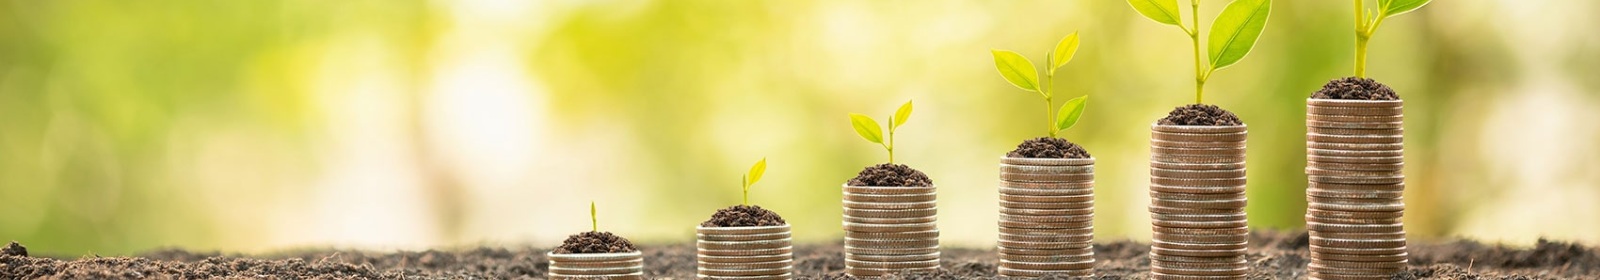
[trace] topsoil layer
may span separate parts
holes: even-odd
[[[708,227],[745,227],[768,226],[780,226],[786,224],[786,221],[779,215],[771,210],[765,209],[757,205],[737,205],[727,208],[718,210],[710,219],[702,223],[701,226]]]
[[[867,167],[846,183],[851,186],[896,186],[919,187],[927,187],[932,186],[932,180],[924,173],[920,171],[903,164],[897,164],[885,163]]]
[[[1092,157],[1082,146],[1061,138],[1045,137],[1040,137],[1027,140],[1017,146],[1017,148],[1007,154],[1008,157],[1019,158],[1075,158],[1079,159]]]
[[[1327,83],[1319,90],[1314,93],[1311,98],[1316,99],[1368,100],[1398,100],[1399,98],[1396,92],[1389,87],[1370,78],[1346,77],[1332,80]]]
[[[1161,125],[1198,126],[1235,126],[1243,124],[1237,115],[1220,107],[1215,105],[1197,104],[1191,104],[1185,106],[1177,107],[1170,112],[1168,116],[1157,121]]]
[[[617,253],[632,252],[637,250],[634,245],[627,239],[609,232],[601,232],[591,231],[572,235],[565,239],[563,244],[554,249],[554,253],[563,254],[609,253]]]
[[[547,266],[544,250],[530,247],[512,248],[482,248],[459,251],[437,251],[382,253],[351,251],[314,251],[260,257],[220,256],[215,253],[196,253],[177,250],[156,251],[134,258],[90,256],[73,260],[6,255],[0,256],[0,279],[447,279],[543,279]],[[1540,241],[1534,248],[1509,248],[1468,241],[1438,243],[1414,243],[1410,245],[1411,268],[1393,279],[1600,279],[1600,250],[1568,243]],[[1309,239],[1305,233],[1256,233],[1251,235],[1249,259],[1253,268],[1249,279],[1306,279]],[[1149,279],[1149,245],[1125,241],[1096,245],[1096,279]],[[996,272],[996,255],[992,249],[944,249],[941,272],[890,277],[896,279],[993,279]],[[695,279],[694,244],[685,244],[644,247],[646,276],[656,279]],[[797,279],[846,279],[841,245],[796,245]]]

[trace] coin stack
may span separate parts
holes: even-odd
[[[697,275],[699,279],[787,280],[793,278],[793,250],[791,244],[791,231],[789,225],[775,226],[735,227],[697,227]]]
[[[932,186],[854,186],[844,185],[843,190],[843,228],[845,232],[845,261],[847,274],[859,277],[879,276],[906,271],[930,271],[939,269],[939,231],[936,224],[936,188]]]
[[[1401,221],[1404,206],[1402,195],[1404,187],[1403,162],[1403,105],[1401,100],[1345,100],[1309,99],[1307,112],[1308,208],[1306,219],[1310,237],[1311,262],[1309,268],[1310,279],[1387,279],[1407,267],[1406,237]]]
[[[1000,258],[999,275],[1011,277],[1038,277],[1050,274],[1066,276],[1089,277],[1093,275],[1093,201],[1094,159],[1034,158],[1015,158],[1007,157],[1000,160],[1000,204],[998,249]]]
[[[1246,216],[1245,167],[1247,129],[1246,125],[1230,126],[1180,126],[1155,124],[1152,128],[1151,193],[1152,202],[1150,208],[1154,232],[1150,256],[1153,279],[1244,279],[1249,268],[1245,257],[1248,233]]]
[[[557,254],[552,252],[546,255],[549,261],[548,270],[548,278],[552,280],[577,279],[595,279],[628,280],[643,279],[642,264],[643,257],[640,251],[622,253]]]

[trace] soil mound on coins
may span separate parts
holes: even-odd
[[[1223,109],[1215,105],[1197,104],[1185,105],[1187,106],[1178,107],[1171,111],[1168,116],[1159,120],[1157,124],[1164,125],[1199,126],[1232,126],[1241,125],[1242,121],[1233,113]]]
[[[577,254],[600,253],[617,253],[632,252],[637,250],[633,244],[627,239],[608,232],[599,232],[591,231],[572,235],[565,240],[562,245],[556,248],[554,252],[558,254]]]
[[[769,226],[780,226],[787,223],[781,216],[774,212],[755,205],[738,205],[719,210],[709,219],[699,225],[706,227],[746,227]]]
[[[1008,157],[1019,158],[1088,158],[1092,156],[1081,146],[1061,138],[1042,137],[1027,140],[1018,145],[1017,148],[1007,154]]]
[[[1311,97],[1315,99],[1367,100],[1398,100],[1399,98],[1396,92],[1389,87],[1370,78],[1346,77],[1332,80],[1327,83],[1319,90],[1314,93]]]
[[[0,249],[0,256],[18,256],[27,257],[28,253],[25,247],[18,243],[12,240],[6,247]]]
[[[849,180],[847,184],[851,186],[895,186],[918,187],[929,187],[933,184],[931,179],[927,175],[904,164],[892,164],[886,163],[872,166],[866,168],[860,172],[853,179]]]

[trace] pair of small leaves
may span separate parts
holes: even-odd
[[[867,115],[856,113],[850,113],[851,124],[855,131],[863,138],[873,143],[884,144],[884,140],[882,130],[877,122]],[[890,119],[890,125],[889,130],[892,131],[903,125],[912,113],[913,105],[912,101],[908,101],[900,107]]]
[[[749,191],[751,187],[762,178],[767,167],[767,162],[765,157],[754,164],[743,178],[742,180],[743,200],[743,204],[748,205],[749,203]]]
[[[1431,2],[1431,0],[1378,0],[1379,5],[1384,17],[1389,17],[1413,11],[1422,7]]]
[[[1211,69],[1221,69],[1237,63],[1251,51],[1264,28],[1271,10],[1271,0],[1235,0],[1225,7],[1213,23],[1207,43]],[[1128,0],[1128,3],[1144,16],[1159,23],[1174,25],[1182,27],[1181,20],[1176,0]]]
[[[1041,90],[1037,70],[1034,65],[1027,58],[1016,52],[1007,50],[991,50],[997,69],[1005,79],[1013,85],[1024,90],[1036,92],[1049,98],[1049,90]],[[1052,73],[1072,60],[1080,44],[1078,31],[1066,36],[1056,45],[1051,54],[1047,71]]]

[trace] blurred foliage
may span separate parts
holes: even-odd
[[[915,124],[897,132],[896,160],[926,171],[939,186],[946,244],[988,247],[994,236],[996,159],[1023,139],[1042,136],[1038,96],[1018,91],[995,74],[989,49],[1002,48],[1041,58],[1058,37],[1081,30],[1081,48],[1073,61],[1054,75],[1057,97],[1096,96],[1076,127],[1062,134],[1097,156],[1097,232],[1102,239],[1148,238],[1147,191],[1148,125],[1193,98],[1192,55],[1180,30],[1147,22],[1123,1],[655,1],[541,2],[501,7],[499,1],[14,1],[0,3],[0,179],[0,235],[55,254],[123,253],[163,246],[229,250],[267,250],[274,246],[373,245],[349,240],[401,240],[396,246],[441,246],[487,242],[551,244],[566,234],[587,229],[580,203],[599,199],[601,228],[648,242],[681,242],[692,237],[692,227],[717,209],[740,202],[738,178],[750,159],[767,155],[772,166],[750,200],[785,215],[802,241],[821,242],[839,238],[839,185],[867,165],[886,161],[878,148],[856,139],[846,112],[889,112],[906,99],[917,101]],[[1525,240],[1527,234],[1475,232],[1476,209],[1493,209],[1496,197],[1542,182],[1499,171],[1479,137],[1492,130],[1489,97],[1553,96],[1568,108],[1540,112],[1539,121],[1596,108],[1597,23],[1595,3],[1569,0],[1535,5],[1503,22],[1482,15],[1508,4],[1440,2],[1386,23],[1373,42],[1369,75],[1397,89],[1407,102],[1408,232],[1419,237],[1468,235]],[[1353,60],[1349,2],[1280,0],[1252,56],[1208,82],[1207,101],[1238,113],[1250,126],[1249,221],[1256,228],[1298,228],[1304,224],[1304,99],[1329,79],[1351,75]],[[531,118],[508,124],[478,105],[441,102],[494,85],[472,71],[462,83],[447,82],[458,59],[474,53],[505,54],[491,58],[523,67],[511,79],[528,87],[510,108]],[[462,141],[448,127],[487,127],[487,136],[526,132],[531,151],[491,154],[489,160],[458,155],[478,142]],[[1597,178],[1577,176],[1551,195],[1594,194]],[[1564,168],[1594,171],[1599,151],[1572,150]],[[342,176],[389,179],[357,192],[339,188]],[[397,146],[370,161],[349,161],[351,148]],[[1519,32],[1540,32],[1549,47],[1518,51]],[[396,134],[355,138],[346,133],[376,126],[397,128]],[[1594,143],[1596,124],[1575,124],[1568,135]],[[481,178],[484,170],[512,170],[509,183]],[[397,221],[391,226],[328,226],[363,220]],[[1579,236],[1594,227],[1580,227],[1533,235]],[[368,170],[351,162],[393,163],[403,168]],[[1214,15],[1226,3],[1207,0],[1202,15]],[[1600,209],[1578,209],[1579,217],[1600,216]],[[529,162],[493,160],[495,156],[532,158]],[[1593,204],[1600,197],[1576,195],[1573,200]],[[510,53],[479,52],[509,46]],[[1536,144],[1543,138],[1512,138]]]

